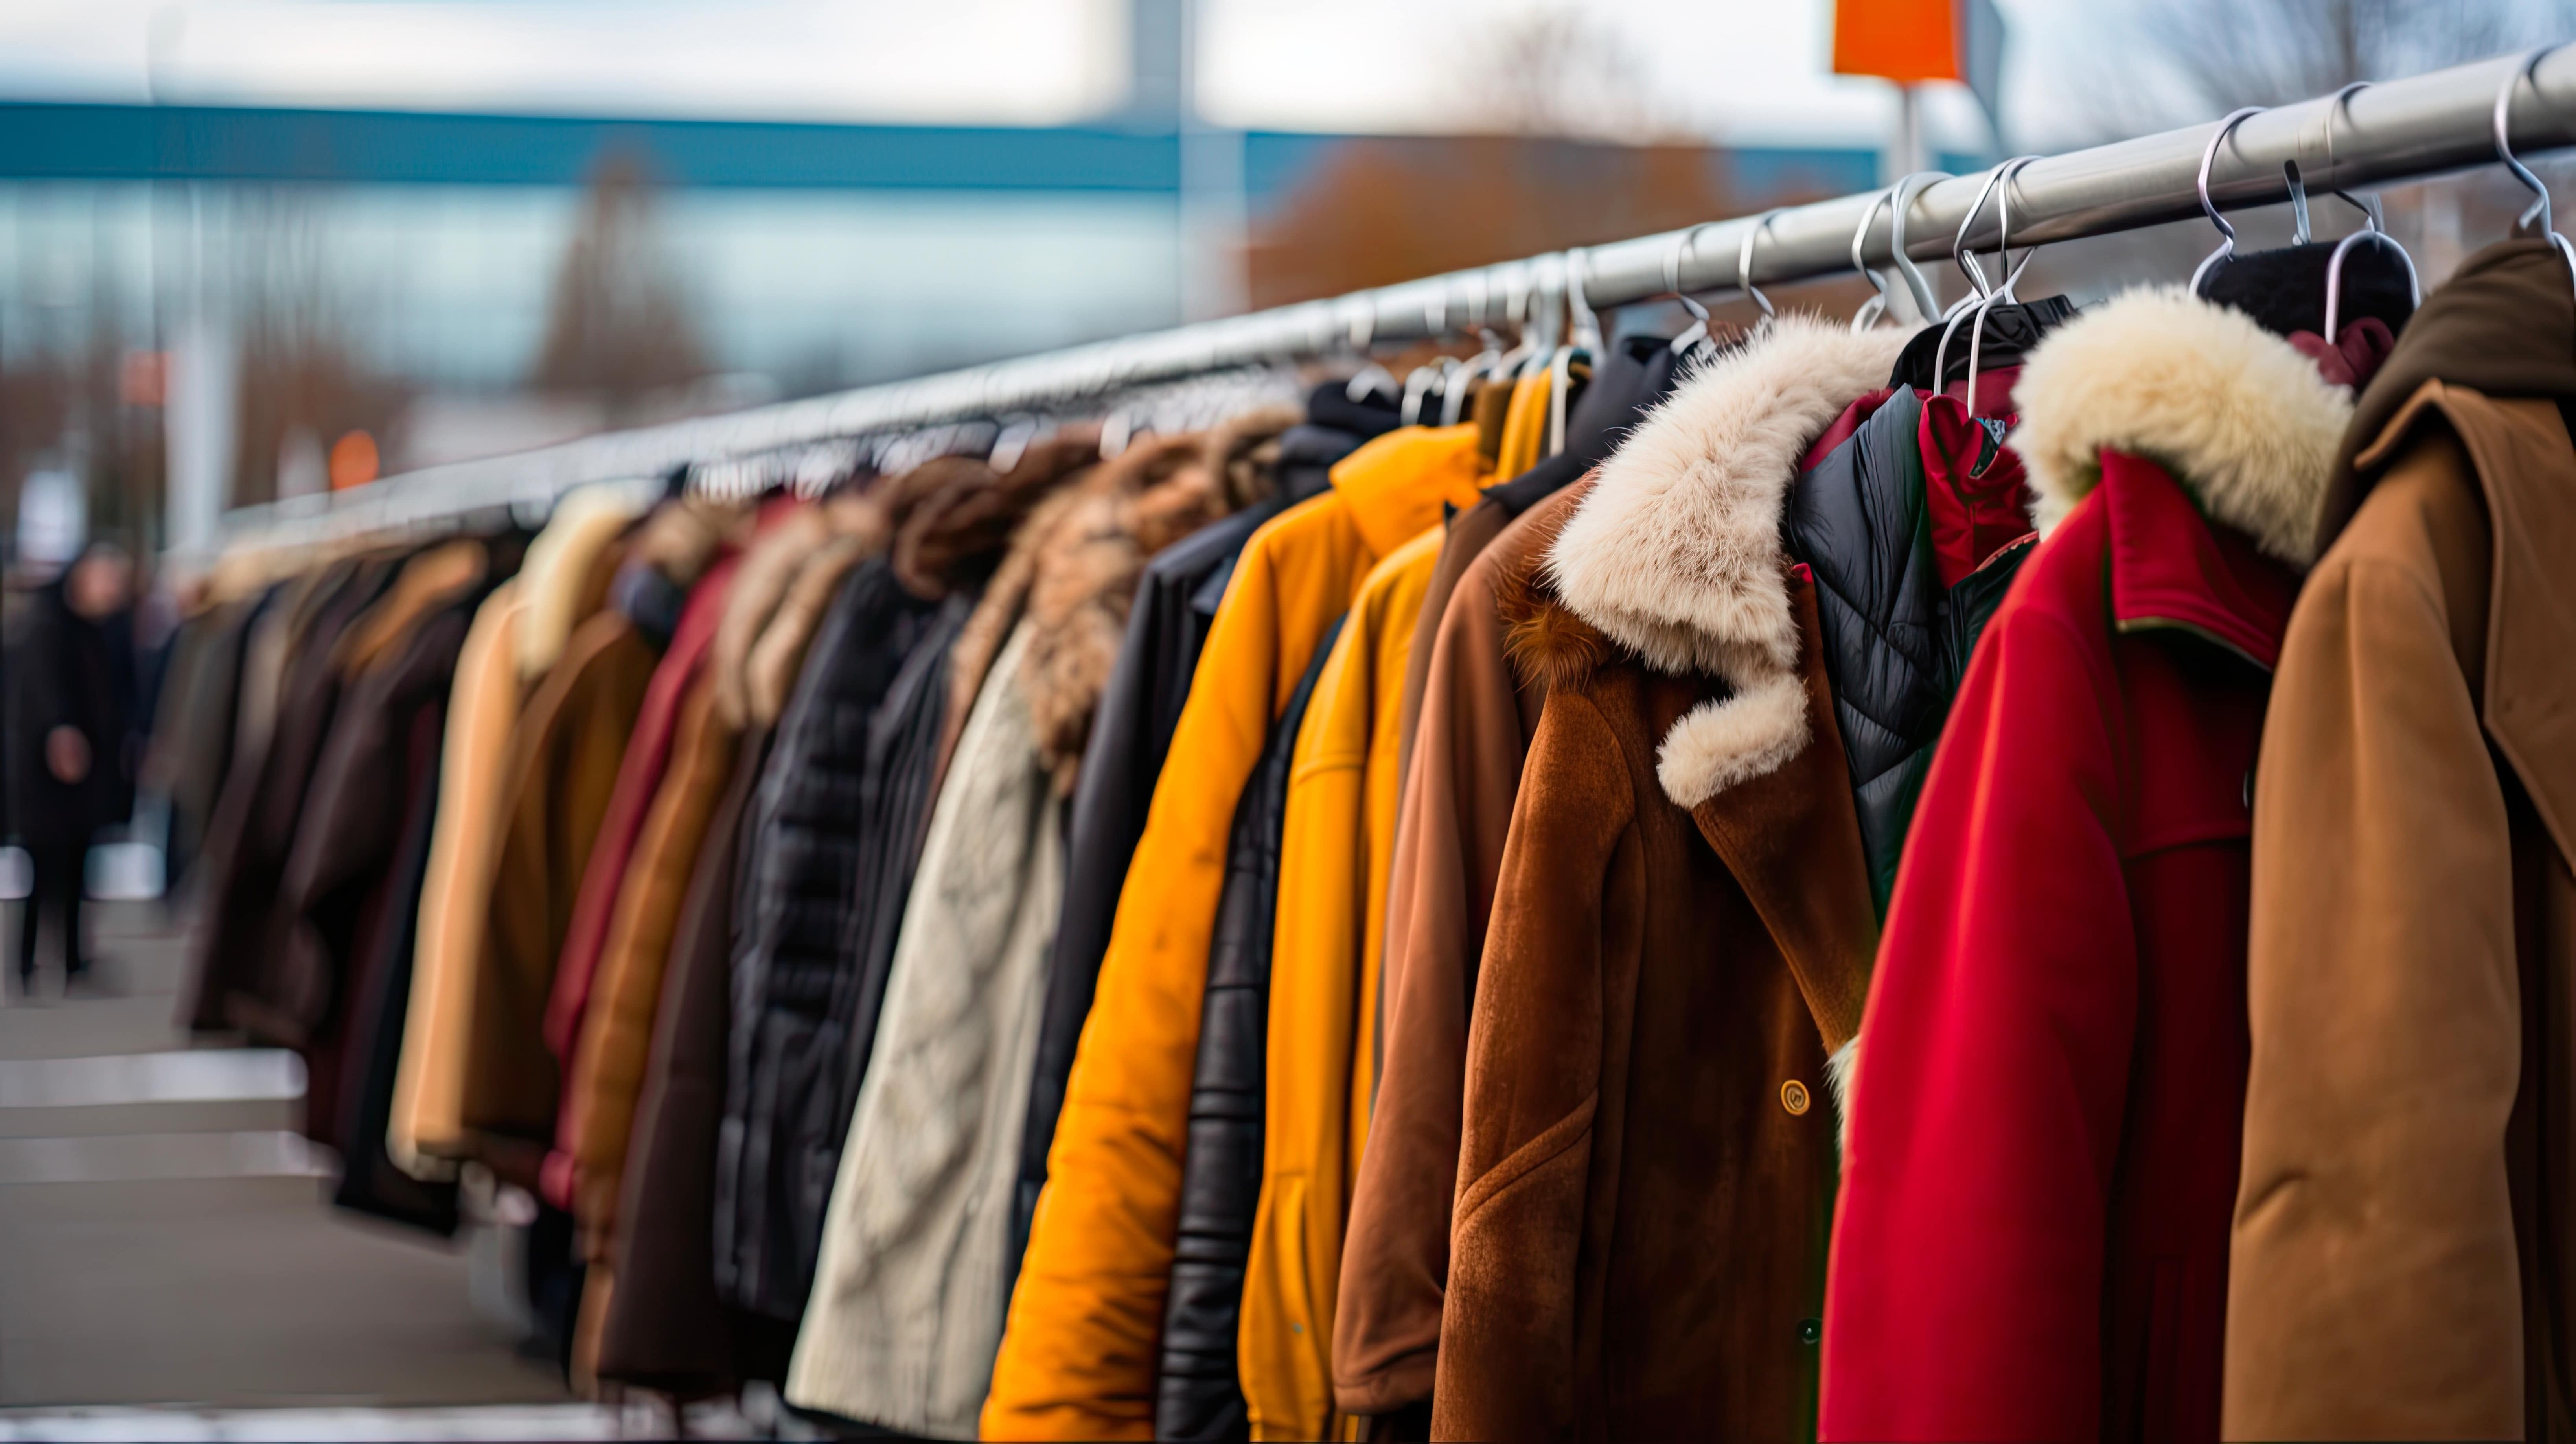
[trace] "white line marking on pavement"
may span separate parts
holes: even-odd
[[[0,1059],[0,1109],[194,1102],[289,1100],[304,1097],[307,1076],[301,1058],[287,1049],[235,1049],[177,1050],[137,1054],[45,1059]]]
[[[107,1135],[76,1137],[0,1138],[0,1185],[125,1182],[285,1176],[305,1178],[333,1173],[332,1155],[295,1133],[283,1131],[224,1132]]]

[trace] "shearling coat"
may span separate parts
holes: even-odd
[[[2571,1147],[2567,981],[2576,967],[2576,614],[2567,567],[2576,554],[2576,461],[2564,410],[2576,394],[2576,315],[2565,261],[2545,242],[2516,240],[2474,255],[2425,305],[2359,402],[2327,500],[2324,554],[2290,617],[2254,785],[2248,1000],[2252,1047],[2228,1283],[2223,1431],[2226,1438],[2563,1438],[2576,1411],[2566,1193]]]
[[[2270,677],[2351,398],[2296,349],[2243,315],[2176,290],[2131,292],[2067,324],[2036,348],[2014,394],[2042,539],[1980,641],[1924,786],[1887,921],[1860,1048],[1831,1269],[1820,1435],[1829,1439],[2214,1439],[2246,1050],[2244,1003],[2251,775]]]
[[[1432,646],[1409,775],[1403,784],[1389,885],[1387,937],[1380,1006],[1381,1070],[1371,1109],[1368,1144],[1357,1160],[1330,1336],[1333,1406],[1346,1414],[1380,1415],[1411,1408],[1428,1417],[1447,1278],[1469,1011],[1526,752],[1544,700],[1543,681],[1508,660],[1501,599],[1525,594],[1564,522],[1592,485],[1588,476],[1529,508],[1464,567]]]
[[[1543,675],[1547,697],[1519,788],[1470,1021],[1453,1240],[1435,1381],[1433,1435],[1444,1438],[1645,1437],[1795,1438],[1806,1416],[1834,1154],[1833,1112],[1821,1103],[1827,1055],[1854,1030],[1876,936],[1856,826],[1818,648],[1812,580],[1780,551],[1780,512],[1801,452],[1846,405],[1885,374],[1898,338],[1788,316],[1684,382],[1607,463],[1551,548],[1546,584],[1515,608],[1514,654]]]

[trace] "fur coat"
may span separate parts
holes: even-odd
[[[1817,638],[1812,580],[1782,554],[1781,509],[1801,455],[1852,399],[1882,382],[1901,338],[1786,316],[1686,380],[1606,463],[1550,549],[1545,571],[1502,601],[1514,660],[1545,691],[1506,841],[1469,1027],[1454,1223],[1434,1388],[1433,1437],[1554,1438],[1596,1429],[1639,1436],[1785,1438],[1799,1433],[1811,1386],[1834,1155],[1833,1115],[1822,1099],[1826,1058],[1855,1029],[1876,933],[1860,842]]]

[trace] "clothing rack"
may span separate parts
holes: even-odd
[[[426,468],[337,493],[234,509],[225,516],[214,548],[290,546],[515,506],[543,507],[572,487],[605,480],[634,484],[689,464],[738,458],[896,429],[1081,405],[1151,383],[1452,333],[1467,323],[1533,315],[1542,328],[1572,293],[1585,307],[1608,308],[1671,293],[1738,288],[1747,255],[1757,285],[1850,272],[1855,234],[1869,214],[1860,254],[1873,269],[1892,263],[1890,192],[1884,189],[1587,248],[1474,268],[1316,301],[729,414],[623,431],[503,456]],[[2223,210],[2288,200],[2284,163],[2295,162],[2305,189],[2318,194],[2413,180],[2495,163],[2498,91],[2522,67],[2507,110],[2513,149],[2525,155],[2576,144],[2576,46],[2476,62],[2261,111],[2238,121],[2211,157],[2206,193]],[[1969,250],[2014,244],[2057,243],[2199,216],[2203,159],[2219,121],[1909,186],[1903,211],[1906,254],[1916,261],[1947,261],[1963,225]]]

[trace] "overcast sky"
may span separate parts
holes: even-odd
[[[1072,121],[1113,105],[1125,86],[1124,0],[729,0],[0,0],[0,96],[465,110],[1027,124]],[[1472,99],[1458,63],[1460,39],[1515,13],[1571,7],[1644,67],[1661,108],[1704,135],[1745,143],[1875,144],[1886,132],[1893,102],[1884,83],[1828,76],[1829,0],[1373,0],[1206,0],[1201,102],[1214,118],[1237,126],[1336,131],[1453,130]],[[2004,0],[2021,52],[2042,51],[2061,14],[2087,11],[2095,0]],[[1952,143],[1979,146],[1983,124],[1963,92],[1937,101],[1935,124]],[[2045,91],[2016,83],[2007,93],[2017,129],[2045,130]]]

